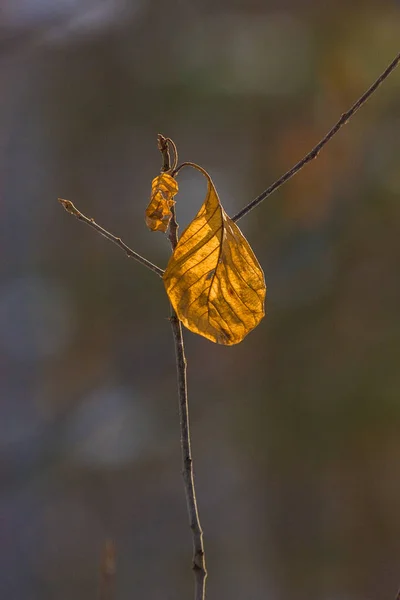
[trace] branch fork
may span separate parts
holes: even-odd
[[[195,600],[205,600],[205,583],[207,575],[202,531],[199,518],[195,490],[189,421],[185,349],[182,331],[182,325],[175,312],[171,306],[170,324],[172,328],[175,346],[178,388],[182,458],[182,468],[193,547],[193,559],[192,564],[195,580]],[[300,171],[305,165],[318,156],[321,150],[366,102],[383,82],[394,70],[400,62],[400,52],[371,86],[353,105],[347,112],[343,113],[337,122],[311,151],[265,190],[236,214],[232,219],[235,223],[245,216],[287,181]],[[96,223],[93,218],[89,218],[80,212],[71,201],[59,198],[59,202],[69,214],[93,228],[104,237],[120,247],[126,254],[157,274],[162,278],[165,271],[134,251],[119,238]],[[172,140],[158,134],[158,147],[161,153],[163,161],[161,171],[167,172],[172,176],[177,175],[180,169],[194,163],[183,163],[178,166],[178,154],[176,146]],[[174,205],[171,209],[172,216],[170,222],[168,236],[173,252],[178,242],[178,226]],[[174,156],[171,165],[171,149]],[[396,599],[400,600],[400,592]]]

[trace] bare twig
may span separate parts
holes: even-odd
[[[183,475],[190,526],[192,532],[193,550],[193,569],[195,577],[195,600],[205,600],[205,584],[207,576],[203,538],[198,512],[194,481],[189,422],[186,365],[185,351],[181,323],[172,307],[170,319],[174,338],[176,357],[178,388]],[[233,221],[238,221],[298,172],[309,162],[317,156],[319,152],[341,128],[371,96],[396,67],[400,61],[400,52],[373,84],[339,120],[319,143],[302,159],[268,188],[233,217]],[[65,210],[120,247],[125,253],[162,277],[164,273],[163,270],[129,248],[120,238],[115,236],[96,223],[93,219],[86,217],[69,200],[59,199]],[[101,573],[102,578],[100,590],[101,600],[111,600],[115,570],[115,550],[113,544],[109,542],[105,547]],[[177,168],[178,157],[175,144],[168,138],[158,135],[158,146],[163,158],[162,171],[176,175],[183,166],[197,166],[192,163],[184,163]],[[178,228],[174,205],[171,209],[172,215],[169,228],[169,239],[174,252],[178,242]],[[171,167],[170,151],[172,147],[174,154],[174,162]],[[400,600],[400,591],[395,599]]]
[[[193,543],[193,561],[192,566],[195,578],[195,600],[205,600],[205,584],[207,575],[202,531],[199,518],[194,481],[189,421],[186,364],[182,326],[174,310],[171,305],[171,315],[170,320],[174,337],[176,358],[178,387],[180,421],[183,476],[186,496],[189,519]],[[169,228],[169,238],[173,252],[178,242],[178,226],[176,218],[175,207],[171,208],[172,215]],[[168,147],[168,139],[159,134],[158,139],[159,148],[163,156],[163,171],[170,171],[170,165]]]
[[[257,206],[270,195],[302,169],[307,163],[316,158],[319,152],[348,121],[365,103],[383,82],[392,72],[400,62],[400,52],[371,86],[355,103],[347,112],[343,113],[338,121],[325,136],[308,154],[252,201],[231,218],[235,222],[248,214],[251,210]]]
[[[114,590],[116,566],[116,554],[115,545],[111,540],[107,540],[104,545],[102,553],[100,568],[99,600],[114,600]]]
[[[126,253],[128,257],[133,258],[161,277],[163,276],[164,270],[155,265],[128,247],[120,238],[115,236],[96,223],[92,218],[89,218],[82,214],[74,205],[71,201],[59,198],[59,201],[67,212],[74,216],[79,220],[85,223],[94,229],[103,236],[121,248]]]
[[[174,337],[177,366],[181,437],[182,460],[183,466],[183,476],[189,517],[190,527],[192,531],[193,547],[193,562],[192,566],[195,578],[195,600],[204,600],[205,596],[205,582],[207,576],[203,538],[203,534],[200,523],[197,504],[194,481],[190,437],[187,392],[186,369],[186,362],[181,324],[176,314],[172,314],[170,319]]]
[[[176,167],[178,163],[178,153],[177,148],[174,142],[171,138],[165,138],[162,134],[158,134],[157,138],[158,148],[162,155],[163,160],[163,164],[161,170],[163,172],[169,172],[173,171]],[[172,165],[171,164],[170,152],[171,148],[173,150],[174,158]],[[170,174],[173,176],[173,173]]]
[[[168,138],[165,138],[162,134],[158,134],[157,139],[158,144],[158,148],[162,155],[163,160],[163,164],[161,170],[162,171],[166,172],[170,170],[170,164],[171,166],[169,147],[168,142]]]

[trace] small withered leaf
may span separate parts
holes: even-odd
[[[240,342],[263,319],[266,290],[263,271],[247,241],[240,230],[224,211],[211,178],[204,170],[199,168],[207,178],[208,186],[206,199],[195,218],[183,233],[165,271],[163,278],[168,296],[179,318],[188,329],[219,344],[232,345]]]
[[[172,198],[178,193],[178,186],[177,182],[172,176],[167,173],[162,173],[154,178],[152,182],[151,200],[145,212],[145,220],[149,230],[166,232],[169,225],[170,220],[172,216],[171,209],[175,202]]]

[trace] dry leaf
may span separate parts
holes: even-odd
[[[227,215],[221,205],[217,192],[209,175],[201,169],[208,181],[207,197],[198,214],[183,233],[165,271],[163,278],[168,296],[179,318],[188,329],[217,343],[228,345],[239,343],[263,319],[266,289],[263,272],[250,246],[238,227]]]
[[[153,179],[152,184],[151,200],[145,212],[145,217],[146,223],[150,230],[166,232],[169,225],[170,220],[172,216],[171,209],[175,202],[172,198],[178,193],[178,186],[177,182],[172,176],[167,173],[163,173]]]

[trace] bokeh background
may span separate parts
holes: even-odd
[[[192,597],[191,546],[182,481],[174,355],[167,302],[161,280],[64,212],[55,199],[64,196],[162,268],[170,256],[167,237],[147,231],[143,219],[151,182],[161,165],[155,137],[159,131],[177,141],[181,159],[196,161],[211,173],[228,214],[237,212],[310,149],[378,75],[399,50],[400,6],[395,2],[208,0],[2,0],[0,15],[0,169],[1,232],[0,339],[1,367],[0,426],[0,598],[78,600],[98,597],[100,552],[106,539],[113,539],[118,555],[115,598],[175,599]],[[400,276],[400,74],[398,70],[312,164],[239,223],[265,270],[268,289],[267,314],[261,325],[236,347],[221,347],[186,332],[193,450],[198,497],[209,568],[208,599],[255,600],[392,600],[400,583]],[[191,169],[181,172],[177,211],[182,227],[195,215],[205,195],[205,180]]]

